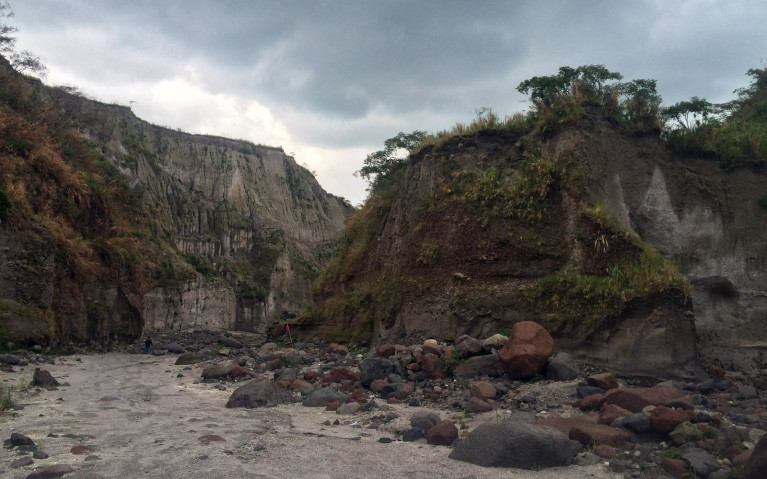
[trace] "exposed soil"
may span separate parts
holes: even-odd
[[[224,407],[232,391],[242,383],[222,385],[199,382],[202,366],[175,366],[176,356],[153,356],[112,353],[57,358],[56,363],[42,366],[64,385],[54,389],[18,388],[13,391],[13,403],[24,408],[9,410],[0,415],[0,436],[5,440],[14,432],[29,436],[49,457],[15,469],[9,465],[21,456],[16,450],[2,449],[0,460],[0,478],[25,478],[37,468],[57,464],[68,464],[76,471],[64,476],[83,479],[156,477],[172,479],[238,477],[294,478],[298,477],[439,478],[618,478],[623,476],[609,471],[605,464],[546,469],[537,471],[487,468],[448,459],[451,448],[427,445],[425,441],[402,442],[395,432],[409,428],[409,417],[418,409],[402,405],[387,406],[400,417],[374,430],[364,426],[371,417],[389,412],[375,411],[346,416],[296,404],[257,409],[228,409]],[[4,385],[27,385],[31,381],[35,364],[2,373]],[[508,412],[498,411],[466,419],[466,432],[484,421],[501,420]],[[71,448],[82,444],[93,448],[83,454],[74,454]],[[456,419],[444,411],[435,410],[443,418]],[[556,390],[543,393],[556,395]]]

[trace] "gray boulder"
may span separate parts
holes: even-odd
[[[249,381],[234,391],[227,402],[226,407],[231,408],[241,407],[248,408],[269,407],[278,404],[292,402],[292,394],[287,390],[282,388],[271,381],[267,380],[258,380],[254,379]]]
[[[230,374],[233,364],[216,364],[204,368],[201,375],[204,380],[211,379],[219,379],[226,378]]]
[[[394,372],[394,366],[387,358],[375,357],[373,358],[365,359],[360,364],[360,382],[363,387],[369,387],[372,381],[379,379],[386,379],[390,374]]]
[[[164,345],[160,347],[160,349],[165,350],[170,353],[176,354],[180,354],[184,352],[185,350],[182,346],[177,343],[173,342],[174,343],[169,343]]]
[[[560,431],[552,427],[538,425],[514,418],[502,423],[486,423],[479,426],[464,439],[458,441],[448,458],[488,467],[507,467],[529,469],[564,466],[571,464],[576,455],[582,450],[581,444],[570,439]]]
[[[487,355],[473,356],[455,367],[453,371],[453,375],[460,378],[471,378],[481,376],[500,377],[506,372],[502,362],[496,354],[489,354]]]
[[[548,380],[565,381],[570,381],[579,377],[580,371],[578,366],[571,354],[562,352],[558,354],[549,361],[546,370],[546,374],[545,378]]]
[[[432,412],[426,411],[416,411],[412,416],[410,422],[413,429],[419,430],[424,433],[434,426],[441,422],[441,418],[437,414]]]
[[[329,404],[337,401],[341,403],[344,403],[346,399],[346,394],[340,392],[328,387],[324,387],[314,391],[308,395],[302,404],[308,407],[325,407]]]
[[[707,477],[712,473],[722,468],[721,467],[717,458],[708,452],[702,449],[695,448],[690,450],[683,455],[682,459],[689,464],[695,474],[701,477]]]
[[[480,354],[483,350],[482,342],[477,339],[465,334],[456,339],[454,346],[457,351],[467,357],[474,356]]]

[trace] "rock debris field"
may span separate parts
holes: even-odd
[[[656,405],[639,413],[617,410],[610,391],[590,384],[592,377],[607,381],[616,379],[581,366],[581,374],[571,380],[516,381],[500,376],[425,378],[405,368],[384,378],[371,379],[370,365],[397,358],[408,348],[398,347],[391,356],[351,354],[343,347],[300,345],[296,349],[267,345],[255,348],[193,346],[156,339],[154,354],[139,354],[134,346],[52,357],[33,352],[1,356],[3,388],[11,392],[11,403],[0,416],[0,436],[5,442],[0,459],[0,478],[240,478],[350,477],[389,478],[579,478],[682,477],[698,466],[697,477],[716,479],[747,470],[762,445],[764,409],[757,394],[735,405],[751,416],[733,425],[726,412],[704,411],[703,404],[716,406],[689,383],[688,391],[665,384],[651,388],[620,384],[620,391],[679,390],[674,407]],[[675,429],[681,423],[694,425],[683,440],[651,428]],[[711,431],[727,431],[728,440],[714,432],[701,436],[702,424]],[[641,427],[635,414],[647,417],[647,430],[640,434]],[[714,387],[718,399],[730,394]],[[600,419],[613,414],[610,427]],[[649,425],[654,413],[661,418]],[[535,456],[541,450],[549,459]]]

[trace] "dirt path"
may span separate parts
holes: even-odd
[[[16,451],[2,450],[0,458],[0,478],[25,478],[38,466],[67,463],[77,471],[64,477],[91,478],[158,478],[179,479],[202,478],[363,478],[539,478],[621,478],[602,465],[530,471],[481,467],[448,459],[450,448],[428,445],[424,442],[407,443],[395,439],[394,430],[407,428],[413,408],[398,406],[394,408],[401,418],[377,430],[355,427],[350,424],[364,420],[365,415],[345,416],[295,404],[263,409],[226,409],[225,405],[232,391],[241,384],[227,385],[226,391],[217,389],[211,384],[193,383],[200,378],[201,367],[174,366],[175,357],[112,354],[60,358],[55,365],[44,366],[58,381],[70,384],[54,390],[31,389],[14,393],[14,401],[25,406],[22,410],[5,412],[0,418],[0,439],[7,439],[13,431],[28,436],[51,457],[14,470],[9,463],[20,457]],[[0,373],[5,384],[29,383],[35,366],[28,366],[15,373]],[[80,455],[72,454],[71,448],[79,445],[93,446],[93,451]],[[200,439],[205,436],[219,436],[223,441]],[[389,443],[378,443],[382,436],[396,440]],[[324,425],[337,419],[342,424]]]

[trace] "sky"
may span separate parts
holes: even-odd
[[[384,141],[400,132],[449,130],[457,123],[470,123],[482,107],[491,108],[500,118],[530,108],[515,86],[527,78],[557,73],[559,67],[601,64],[622,74],[625,80],[653,78],[666,106],[696,95],[718,103],[734,98],[733,90],[749,85],[748,69],[767,67],[767,4],[762,0],[572,0],[460,1],[446,0],[8,0],[16,16],[5,21],[17,27],[17,49],[34,51],[48,67],[46,84],[75,86],[97,101],[131,106],[135,114],[148,122],[190,132],[247,140],[257,144],[280,146],[298,162],[314,172],[323,188],[358,205],[367,197],[365,181],[354,176],[368,153],[381,149]]]

